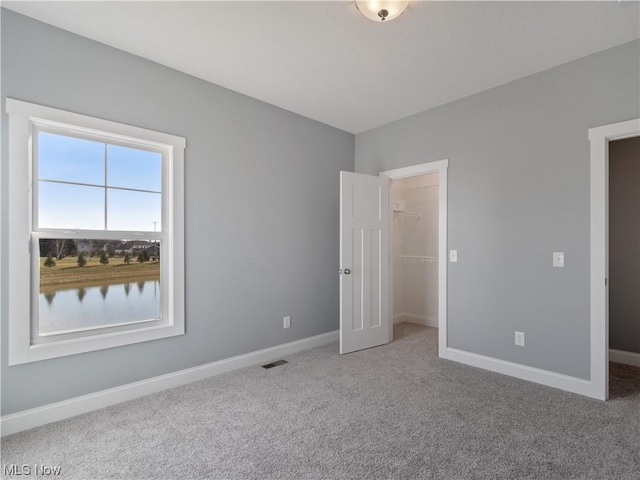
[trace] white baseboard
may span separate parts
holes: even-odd
[[[201,380],[237,369],[270,362],[289,355],[339,340],[339,331],[333,331],[327,333],[238,356],[148,379],[35,408],[7,415],[0,418],[0,428],[2,437],[8,435],[99,409],[171,388]]]
[[[623,351],[613,349],[609,349],[609,360],[615,362],[637,367],[640,367],[640,355],[639,353]]]
[[[601,399],[599,393],[594,391],[594,387],[591,381],[565,375],[537,368],[522,365],[477,354],[463,351],[452,348],[447,348],[447,359],[494,372],[507,375],[551,387],[594,398]]]
[[[394,324],[405,322],[407,322],[430,327],[438,328],[438,318],[436,317],[426,316],[403,312],[394,315],[393,320]]]

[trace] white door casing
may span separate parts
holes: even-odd
[[[448,323],[447,316],[447,278],[448,218],[448,159],[440,160],[381,172],[380,176],[391,180],[395,180],[422,175],[437,173],[439,180],[438,231],[438,310],[438,354],[440,358],[448,358],[447,351],[448,347],[447,336],[447,327]],[[390,317],[392,314],[392,304],[393,290],[392,277],[389,278]],[[393,323],[391,319],[390,324],[390,338],[392,338]],[[391,224],[392,220],[390,211],[389,215]]]
[[[608,248],[609,208],[608,203],[609,141],[640,136],[640,118],[589,129],[590,151],[590,214],[591,218],[590,235],[591,250],[590,255],[591,276],[590,303],[590,328],[591,344],[590,355],[591,387],[587,395],[604,400],[608,399],[609,391],[609,329],[608,306],[608,287],[607,283],[609,262]]]
[[[391,339],[389,324],[389,221],[390,215],[389,182],[388,178],[342,171],[340,178],[341,189],[340,200],[340,353],[343,354],[388,343]]]

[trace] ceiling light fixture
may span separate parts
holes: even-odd
[[[387,22],[400,16],[408,8],[409,0],[356,0],[356,8],[366,17],[377,22]]]

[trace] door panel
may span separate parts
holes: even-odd
[[[388,284],[389,266],[389,179],[341,171],[340,265],[340,353],[346,353],[387,343],[390,341]]]

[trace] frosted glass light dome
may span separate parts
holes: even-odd
[[[387,22],[400,16],[405,11],[408,6],[409,2],[408,0],[356,0],[356,6],[363,15],[372,20],[378,22]]]

